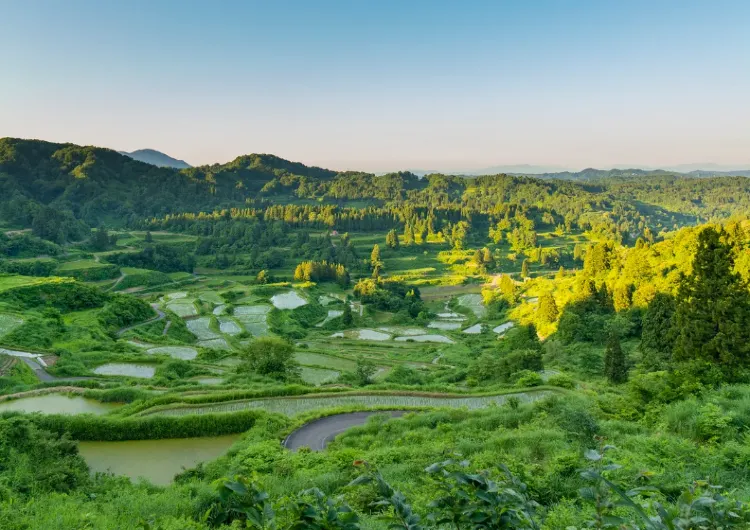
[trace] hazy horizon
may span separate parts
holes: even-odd
[[[720,170],[749,169],[750,109],[745,94],[750,75],[748,64],[750,4],[738,1],[702,2],[576,2],[500,3],[382,2],[374,4],[339,2],[221,3],[168,1],[107,3],[80,0],[68,2],[9,3],[0,22],[0,43],[9,51],[0,60],[6,82],[0,85],[0,135],[102,146],[123,151],[152,148],[194,165],[226,162],[245,153],[268,153],[310,165],[381,172],[402,169],[465,171],[490,167],[528,165],[573,170],[616,167],[671,168],[685,165]]]

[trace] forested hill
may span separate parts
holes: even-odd
[[[127,152],[121,151],[120,153],[136,160],[154,165],[160,167],[169,167],[179,169],[183,169],[191,167],[188,163],[182,160],[176,159],[159,151],[151,149],[142,149],[131,152]]]
[[[13,227],[35,227],[35,232],[57,242],[73,239],[91,226],[131,226],[147,218],[159,218],[176,213],[210,211],[249,206],[265,208],[277,204],[328,204],[346,207],[381,207],[391,215],[404,215],[404,208],[455,210],[468,220],[475,214],[494,217],[503,216],[510,205],[549,213],[556,223],[575,220],[588,212],[606,215],[615,233],[639,232],[646,226],[662,229],[750,212],[750,179],[741,177],[695,178],[668,174],[637,178],[596,179],[586,182],[503,175],[472,177],[432,174],[421,178],[407,171],[379,176],[363,172],[338,172],[288,161],[267,153],[241,156],[228,163],[182,169],[159,167],[137,161],[110,149],[7,138],[0,140],[0,223]]]
[[[134,217],[158,216],[177,211],[196,211],[244,204],[246,199],[255,197],[268,182],[275,181],[282,188],[290,182],[298,183],[307,179],[324,180],[336,176],[335,172],[290,162],[271,155],[252,155],[240,157],[227,164],[179,170],[143,163],[109,149],[22,139],[2,138],[0,142],[0,183],[3,193],[0,197],[0,219],[14,226],[29,226],[41,207],[49,206],[95,226],[101,223],[119,225]]]

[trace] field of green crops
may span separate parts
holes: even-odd
[[[295,358],[298,363],[302,365],[326,367],[334,370],[353,371],[357,364],[352,360],[321,354],[303,351],[297,351],[295,354]]]
[[[319,385],[333,382],[339,377],[340,372],[332,370],[302,366],[300,372],[300,374],[303,381],[309,384],[315,385]]]
[[[106,265],[98,262],[94,260],[77,260],[61,263],[58,267],[58,271],[63,272],[65,271],[76,270],[91,268],[105,267]]]
[[[490,396],[454,397],[436,397],[380,394],[376,395],[333,395],[329,397],[304,397],[256,399],[158,410],[151,413],[155,415],[174,416],[181,416],[193,414],[228,413],[251,409],[258,409],[294,416],[311,411],[350,406],[366,408],[373,407],[446,407],[476,409],[492,405],[503,405],[512,395],[523,401],[533,401],[549,395],[549,390],[530,393],[520,393]],[[147,410],[141,414],[150,415]]]

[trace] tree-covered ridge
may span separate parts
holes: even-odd
[[[474,215],[502,216],[509,206],[550,212],[559,223],[584,221],[594,215],[610,225],[605,231],[624,240],[642,234],[646,226],[655,232],[747,211],[750,180],[742,177],[698,179],[672,175],[644,178],[616,178],[587,183],[499,174],[474,178],[435,174],[420,178],[406,171],[379,176],[362,172],[337,172],[292,162],[267,154],[242,155],[229,163],[183,169],[161,168],[139,162],[108,149],[8,138],[0,139],[0,184],[6,193],[0,200],[0,219],[14,226],[31,227],[36,220],[41,237],[58,241],[81,238],[81,229],[75,225],[76,219],[90,225],[126,226],[148,217],[161,217],[179,212],[195,212],[243,206],[265,207],[270,204],[323,202],[336,205],[348,201],[364,201],[367,206],[458,210],[467,221]]]

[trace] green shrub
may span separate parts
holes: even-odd
[[[524,370],[513,375],[516,379],[515,384],[516,387],[531,387],[540,386],[544,383],[539,373]]]
[[[576,385],[574,380],[566,374],[556,374],[549,377],[546,383],[551,386],[555,386],[568,389],[574,389]]]
[[[105,306],[103,310],[99,313],[98,318],[104,328],[111,330],[115,330],[145,321],[156,316],[156,314],[151,306],[146,302],[138,298],[131,296],[119,294],[115,294]]]

